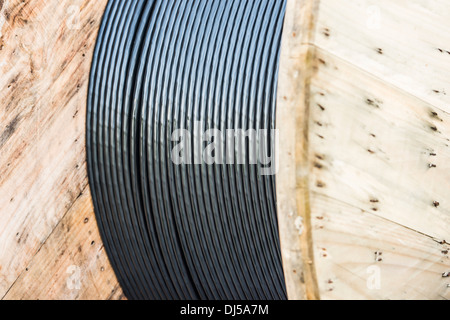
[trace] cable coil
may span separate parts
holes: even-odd
[[[276,95],[280,47],[286,0],[131,0],[125,1],[109,0],[100,29],[92,63],[87,106],[87,157],[90,185],[98,224],[109,258],[125,294],[129,299],[218,300],[250,299],[255,300],[287,299],[278,232],[274,175],[262,175],[263,164],[216,164],[198,163],[189,155],[189,162],[177,164],[173,160],[173,150],[177,143],[172,137],[177,130],[194,133],[189,138],[195,149],[196,130],[253,130],[275,129]],[[245,158],[249,157],[250,143],[245,145]]]

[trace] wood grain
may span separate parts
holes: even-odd
[[[64,217],[70,220],[64,223],[82,234],[91,231],[96,243],[100,245],[93,223],[92,207],[87,204],[86,196],[80,196],[88,187],[85,159],[85,113],[88,78],[95,40],[107,0],[95,1],[47,1],[35,0],[31,1],[5,0],[2,4],[0,14],[0,102],[0,297],[19,298],[61,299],[68,298],[103,298],[111,293],[111,287],[117,287],[117,281],[111,276],[95,276],[90,283],[98,287],[89,294],[82,291],[79,295],[62,290],[62,284],[66,276],[64,268],[68,264],[77,265],[83,270],[91,270],[97,261],[97,253],[87,254],[74,254],[80,238],[69,232],[63,234],[53,233],[63,231],[60,227]],[[54,288],[44,286],[41,293],[35,285],[44,284],[40,280],[55,284]],[[105,269],[109,270],[104,253],[100,251],[100,259]],[[80,223],[89,214],[90,225]],[[105,280],[111,283],[104,286]]]
[[[448,282],[441,274],[447,270],[450,262],[448,255],[443,253],[449,250],[449,245],[443,245],[431,238],[377,216],[371,210],[363,211],[359,208],[320,194],[312,193],[314,213],[313,218],[317,273],[319,278],[319,284],[322,300],[334,299],[404,300],[423,299],[446,300],[450,299],[450,294],[447,286]]]
[[[311,59],[315,59],[309,43],[313,41],[317,8],[314,1],[306,1],[288,0],[287,5],[283,39],[282,44],[279,77],[277,111],[277,128],[279,132],[279,145],[277,158],[279,159],[279,171],[276,178],[277,182],[278,216],[283,263],[288,295],[290,299],[319,299],[312,243],[309,175],[310,171],[308,159],[309,141],[309,110],[310,80],[315,69]]]
[[[118,299],[123,298],[123,293],[118,285],[113,271],[109,263],[98,231],[89,191],[87,188],[55,229],[21,275],[5,297],[5,299],[18,299],[43,300],[55,297],[59,299],[72,300],[85,300],[98,299],[105,300],[113,298]]]
[[[314,244],[321,297],[325,299],[449,299],[449,292],[446,279],[441,276],[450,266],[446,239],[449,239],[450,209],[446,199],[450,199],[449,168],[446,159],[450,159],[450,151],[447,139],[450,135],[450,120],[447,114],[417,98],[400,90],[395,90],[387,83],[322,50],[317,50],[317,59],[323,62],[312,82],[310,130],[311,147],[309,157],[312,169],[311,182]],[[379,287],[369,285],[374,272],[379,273]],[[440,126],[440,131],[431,130],[431,126]]]
[[[446,112],[450,112],[450,80],[448,76],[450,69],[450,35],[448,31],[450,20],[449,2],[445,0],[354,0],[346,1],[344,6],[339,0],[320,0],[319,15],[316,32],[316,40],[314,45],[344,60],[384,81],[394,89],[406,91]]]
[[[447,1],[405,0],[397,1],[329,0],[314,1],[313,20],[306,28],[294,27],[302,24],[291,9],[308,6],[308,0],[296,0],[288,11],[281,60],[277,123],[280,130],[280,173],[277,179],[277,188],[282,250],[290,299],[300,299],[302,294],[294,288],[305,286],[304,274],[316,273],[318,295],[322,299],[449,299],[450,284],[444,274],[450,271],[449,249],[450,229],[450,108],[449,92],[450,50],[446,47],[449,43],[450,5]],[[312,253],[313,272],[304,258]],[[309,246],[301,245],[306,237]],[[315,298],[304,294],[303,298]]]

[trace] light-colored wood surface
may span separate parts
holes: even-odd
[[[279,153],[277,157],[280,161],[279,171],[277,175],[277,186],[278,216],[283,263],[289,299],[319,299],[319,295],[316,276],[312,243],[310,199],[309,190],[310,173],[308,159],[309,141],[308,136],[310,79],[314,70],[311,60],[312,54],[309,43],[313,41],[316,17],[315,13],[317,9],[314,1],[306,1],[288,0],[287,4],[280,62],[277,113],[277,121],[279,132]]]
[[[5,0],[0,2],[0,102],[0,298],[17,299],[25,298],[30,299],[95,299],[120,298],[121,294],[98,235],[89,194],[85,160],[85,114],[88,79],[93,49],[106,0],[96,1],[81,0],[77,1],[35,0],[29,1]],[[80,273],[81,290],[70,290],[67,286],[72,278],[74,270]]]
[[[449,31],[450,19],[449,1],[445,0],[354,0],[346,1],[344,5],[340,0],[320,0],[317,27],[315,31],[317,35],[314,45],[346,61],[389,84],[394,89],[405,91],[443,111],[450,112],[450,80],[448,76],[450,69],[450,35]]]
[[[87,189],[74,204],[55,229],[36,255],[32,259],[25,271],[21,274],[4,299],[23,299],[40,300],[52,297],[60,299],[82,300],[93,299],[123,299],[123,294],[117,282],[113,271],[108,261],[98,232],[89,191]]]
[[[450,271],[449,247],[450,231],[450,120],[449,107],[450,35],[443,30],[450,30],[450,3],[443,1],[375,1],[351,0],[344,3],[336,0],[315,1],[313,14],[316,18],[303,52],[308,52],[309,60],[300,54],[291,59],[281,61],[282,68],[290,74],[297,74],[298,92],[291,91],[288,99],[297,100],[297,109],[283,102],[284,94],[279,95],[278,125],[281,133],[280,156],[281,175],[278,180],[279,213],[284,261],[292,259],[292,255],[287,255],[289,248],[283,240],[296,224],[286,222],[285,215],[311,217],[302,227],[312,230],[310,239],[314,256],[313,261],[320,299],[450,299],[450,281],[442,275]],[[290,286],[303,286],[302,277],[286,276]],[[286,201],[293,204],[297,201],[297,212],[285,206]],[[287,193],[285,189],[295,187],[303,192]],[[291,155],[293,145],[304,146]],[[279,90],[286,91],[282,77]],[[304,127],[304,135],[293,134]],[[310,267],[303,259],[303,270]],[[299,6],[309,1],[297,0]],[[291,292],[290,299],[299,297]],[[282,50],[292,50],[284,44]],[[298,184],[293,184],[294,173]],[[299,183],[305,176],[308,181]]]

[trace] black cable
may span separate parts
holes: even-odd
[[[175,164],[172,159],[175,143],[171,134],[180,129],[191,133],[189,142],[194,148],[197,137],[196,124],[201,123],[201,133],[211,130],[254,130],[258,133],[275,128],[276,91],[280,46],[286,1],[260,0],[133,0],[127,1],[109,0],[101,26],[93,59],[89,88],[87,128],[87,156],[90,184],[98,223],[108,256],[127,297],[136,299],[287,299],[281,259],[276,212],[275,177],[262,175],[264,164],[249,163],[251,142],[234,145],[224,144],[235,154],[241,146],[245,151],[246,164],[195,164],[195,153],[188,156],[189,163]],[[262,141],[257,140],[257,153],[263,147],[273,154],[273,145],[261,146]],[[267,139],[274,138],[269,130]],[[215,150],[216,156],[225,150]]]
[[[136,283],[131,280],[128,271],[130,268],[126,264],[125,259],[115,237],[115,233],[111,227],[111,220],[108,214],[109,210],[103,194],[102,186],[104,180],[98,167],[99,162],[98,157],[97,148],[100,142],[100,135],[99,128],[97,123],[99,115],[99,87],[100,83],[98,74],[103,67],[104,58],[107,45],[110,41],[110,34],[115,25],[117,12],[121,7],[119,2],[110,1],[107,6],[102,25],[99,34],[96,48],[94,54],[89,87],[87,118],[87,136],[86,140],[88,169],[91,191],[97,219],[104,244],[107,251],[113,267],[126,295],[131,299],[136,299]]]
[[[149,282],[148,274],[137,270],[146,270],[141,256],[136,252],[138,248],[132,229],[132,225],[129,214],[125,214],[121,201],[121,191],[123,187],[118,184],[116,159],[114,155],[117,145],[113,139],[114,135],[111,135],[112,127],[111,120],[115,113],[115,105],[113,99],[116,93],[117,83],[115,75],[116,68],[120,67],[117,60],[118,52],[127,36],[127,26],[137,3],[136,1],[126,1],[122,17],[118,26],[115,41],[109,49],[107,56],[109,63],[105,65],[104,71],[102,77],[102,90],[100,93],[100,99],[104,102],[104,106],[99,109],[103,111],[103,120],[101,117],[99,126],[103,129],[104,143],[100,143],[100,157],[104,159],[104,168],[105,180],[107,188],[105,192],[109,198],[109,202],[113,219],[117,231],[124,241],[121,242],[132,266],[138,285],[141,289],[143,294],[149,295],[151,288],[142,284]]]

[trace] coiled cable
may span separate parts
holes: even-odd
[[[276,212],[275,179],[274,175],[262,175],[262,164],[195,163],[195,152],[187,163],[176,164],[173,160],[174,141],[173,133],[180,130],[193,133],[189,141],[194,147],[198,132],[237,130],[275,130],[276,93],[280,47],[286,1],[262,0],[109,0],[99,32],[92,64],[87,105],[87,156],[90,185],[98,224],[109,258],[128,299],[163,299],[188,300],[287,299],[282,266]],[[251,145],[244,144],[245,156],[248,161]]]

